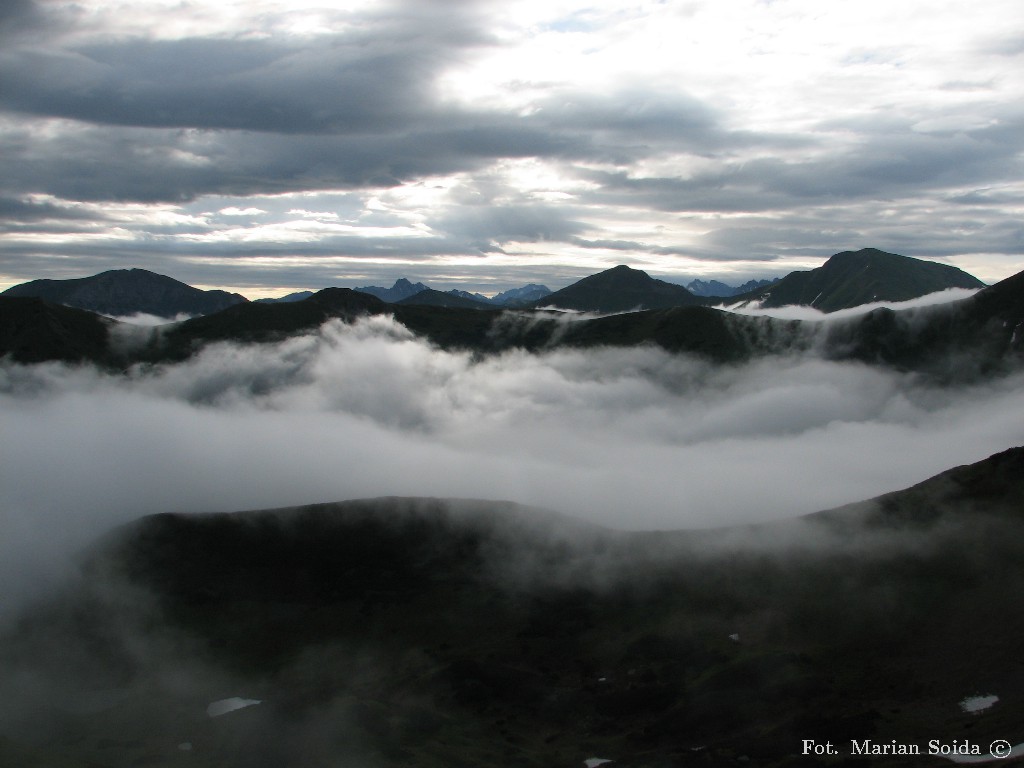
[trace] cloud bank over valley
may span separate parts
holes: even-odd
[[[111,525],[148,513],[171,511],[227,511],[389,495],[496,498],[553,509],[606,526],[627,529],[708,527],[789,517],[879,495],[1024,442],[1024,427],[1008,416],[1024,409],[1024,375],[957,389],[922,384],[915,376],[807,356],[762,359],[741,365],[721,366],[649,347],[554,351],[537,355],[516,351],[480,359],[431,347],[386,315],[348,324],[332,320],[316,332],[264,345],[214,344],[186,362],[111,375],[57,364],[0,367],[0,501],[4,571],[29,580]]]

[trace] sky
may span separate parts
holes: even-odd
[[[956,265],[990,283],[1024,270],[1024,6],[1017,0],[863,0],[723,0],[604,2],[565,0],[413,0],[333,2],[323,0],[9,0],[0,7],[0,289],[31,279],[84,277],[107,269],[141,267],[205,288],[226,288],[254,298],[328,286],[389,285],[399,277],[490,294],[534,281],[555,289],[622,262],[675,282],[709,277],[733,284],[819,266],[833,252],[870,247]]]

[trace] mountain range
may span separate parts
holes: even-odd
[[[995,739],[1023,741],[1024,669],[1018,661],[1024,603],[1013,598],[1024,586],[1024,449],[1016,448],[876,499],[796,519],[756,526],[695,531],[627,532],[600,528],[550,512],[507,503],[466,500],[386,498],[231,514],[164,514],[146,517],[111,532],[83,554],[78,578],[2,632],[0,764],[14,766],[129,765],[255,768],[262,766],[571,766],[608,764],[639,768],[696,765],[802,766],[943,764],[926,753],[931,743],[985,751]],[[858,760],[850,756],[854,745],[916,745],[924,755]],[[807,741],[836,747],[838,759],[808,754]]]
[[[400,277],[391,288],[368,286],[354,289],[387,302],[484,309],[496,307],[551,307],[588,312],[611,313],[715,303],[716,298],[732,297],[735,304],[756,302],[759,306],[776,307],[788,304],[810,306],[827,312],[877,301],[902,301],[949,288],[982,288],[984,283],[954,267],[869,249],[835,254],[822,267],[805,272],[794,272],[779,281],[752,281],[735,289],[718,282],[690,281],[690,289],[651,277],[647,273],[622,265],[584,278],[556,292],[534,283],[489,297],[455,289],[443,293]],[[67,280],[37,280],[12,287],[0,295],[38,298],[115,317],[143,313],[162,317],[208,314],[248,300],[241,296],[220,291],[202,291],[175,280],[143,270],[113,270],[92,277]],[[260,303],[296,302],[309,297],[313,292],[301,291],[276,299],[260,299]]]
[[[778,279],[750,280],[738,286],[731,286],[716,280],[707,281],[696,279],[684,285],[687,289],[696,296],[705,297],[729,297],[754,291],[758,289],[765,288],[777,282]]]
[[[881,308],[847,320],[825,324],[743,316],[702,305],[683,288],[654,280],[641,271],[618,267],[582,281],[539,302],[545,304],[555,301],[587,308],[608,295],[621,297],[619,306],[634,306],[639,294],[665,299],[669,307],[565,321],[561,313],[542,309],[502,310],[440,292],[424,291],[421,298],[390,304],[368,294],[348,289],[325,289],[302,301],[278,303],[240,303],[216,313],[195,318],[143,334],[110,331],[119,327],[114,321],[37,299],[0,296],[0,355],[9,354],[22,363],[45,360],[88,361],[116,368],[136,363],[185,359],[207,344],[217,341],[260,342],[314,330],[331,317],[350,321],[364,315],[389,314],[412,331],[444,349],[466,349],[478,353],[493,353],[515,348],[535,351],[559,347],[631,346],[653,343],[671,352],[692,353],[718,362],[747,360],[760,355],[791,354],[813,348],[830,360],[855,360],[938,377],[970,379],[1017,366],[1024,346],[1024,272],[984,289],[967,298],[934,307],[899,311]],[[104,331],[113,338],[132,337],[131,345],[104,340]],[[616,295],[610,286],[628,286]],[[691,302],[685,306],[671,305],[676,300]]]
[[[422,283],[417,282],[415,284],[404,278],[399,278],[390,289],[380,286],[370,286],[358,287],[354,289],[359,292],[369,294],[375,296],[383,301],[390,303],[397,302],[410,297],[422,291],[427,290],[427,286]]]

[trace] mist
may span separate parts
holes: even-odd
[[[432,348],[389,317],[372,317],[350,325],[333,320],[314,333],[266,345],[212,345],[186,362],[109,375],[84,366],[0,364],[0,540],[3,583],[28,591],[59,572],[69,553],[120,522],[160,511],[231,511],[390,495],[500,499],[557,510],[604,526],[623,529],[671,529],[720,526],[793,517],[906,487],[950,468],[1024,442],[1024,423],[1006,416],[1024,410],[1024,375],[957,389],[924,385],[915,376],[809,357],[768,358],[737,366],[720,366],[651,348],[560,350],[538,355],[515,351],[482,359]]]
[[[967,299],[977,293],[981,289],[950,288],[905,301],[878,301],[826,313],[811,306],[799,305],[789,305],[778,307],[762,307],[759,301],[722,304],[714,308],[742,315],[768,317],[785,320],[816,321],[839,320],[861,316],[877,309],[884,308],[896,311],[943,305]]]

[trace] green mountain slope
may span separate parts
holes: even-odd
[[[949,288],[983,288],[984,284],[969,274],[952,266],[915,259],[870,248],[833,255],[822,267],[808,271],[793,272],[771,286],[737,296],[732,300],[759,301],[766,307],[793,305],[810,306],[828,313],[877,301],[905,301]]]
[[[1018,661],[1024,604],[1009,598],[1024,587],[1024,449],[1014,449],[877,500],[791,521],[738,529],[640,533],[616,532],[505,503],[427,499],[378,499],[253,513],[151,516],[118,530],[88,553],[80,581],[57,599],[36,607],[0,639],[5,716],[0,722],[0,752],[41,765],[370,766],[576,765],[597,756],[625,766],[750,764],[760,766],[845,765],[853,739],[926,745],[931,738],[987,745],[998,737],[1023,742],[1024,671]],[[804,738],[839,746],[839,758],[821,761],[800,755]],[[965,712],[957,702],[978,693],[998,695],[999,703],[979,715]],[[208,716],[208,704],[233,697],[261,703],[221,716]],[[923,765],[921,757],[872,764]]]

